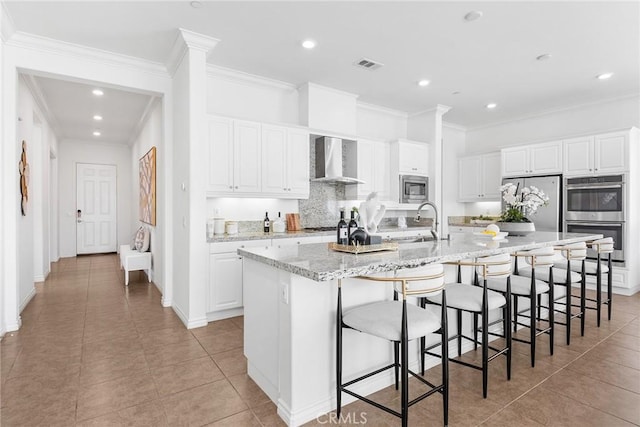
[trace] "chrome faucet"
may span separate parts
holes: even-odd
[[[417,210],[417,214],[414,220],[417,222],[420,221],[420,212],[426,205],[431,206],[435,214],[434,225],[431,230],[432,235],[435,240],[439,240],[438,229],[439,222],[438,217],[438,210],[435,204],[429,201],[426,201],[419,205]]]

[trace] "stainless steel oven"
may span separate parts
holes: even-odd
[[[400,175],[399,180],[400,185],[399,198],[399,203],[419,203],[428,200],[428,177],[411,175]]]
[[[613,175],[609,176],[567,178],[565,188],[565,220],[570,221],[625,221],[624,211],[625,207],[625,175]]]
[[[612,254],[612,261],[619,265],[624,266],[625,258],[624,248],[626,243],[625,238],[625,222],[612,222],[600,221],[596,222],[576,221],[566,221],[566,232],[597,234],[602,234],[606,237],[612,237],[614,241],[614,250]],[[586,255],[590,258],[596,258],[596,252],[590,249]]]

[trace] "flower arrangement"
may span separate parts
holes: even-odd
[[[506,204],[506,209],[502,212],[500,220],[503,222],[531,222],[526,216],[536,214],[537,209],[541,206],[546,206],[549,201],[549,197],[541,190],[534,186],[522,188],[522,191],[518,194],[519,184],[507,183],[499,188],[502,193],[502,197]]]

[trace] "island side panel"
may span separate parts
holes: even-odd
[[[279,333],[278,275],[279,271],[262,263],[244,257],[243,264],[243,290],[244,312],[244,352],[248,362],[248,375],[254,380],[273,402],[277,403],[279,396],[279,355],[278,351]]]

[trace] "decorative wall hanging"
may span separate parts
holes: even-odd
[[[139,219],[143,222],[155,226],[156,224],[156,147],[154,146],[139,160],[139,179],[140,183],[139,200],[139,209],[140,215]]]
[[[21,159],[19,163],[20,184],[21,200],[21,210],[22,216],[26,216],[26,213],[28,198],[29,170],[29,165],[27,161],[26,148],[26,141],[22,140],[22,148]]]

